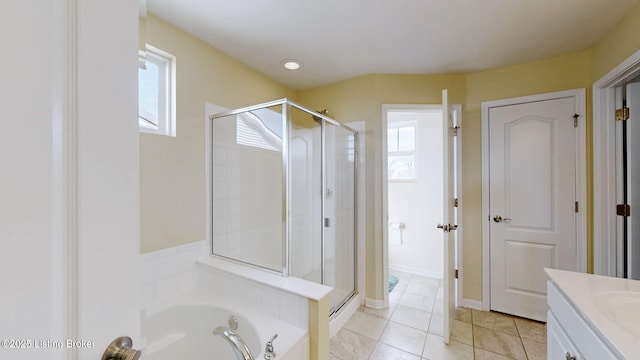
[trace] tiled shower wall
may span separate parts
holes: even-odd
[[[232,116],[216,119],[213,125],[213,167],[212,216],[213,250],[215,254],[282,272],[283,260],[283,231],[282,222],[283,176],[282,151],[238,144],[237,139],[238,123],[244,118]]]

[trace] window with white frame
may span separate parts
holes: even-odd
[[[404,122],[400,123],[391,123],[388,125],[387,136],[388,162],[388,180],[416,180],[416,172],[415,164],[416,156],[415,142],[416,122]]]
[[[143,132],[172,136],[176,136],[175,109],[175,57],[170,54],[148,45],[146,45],[146,52],[140,54],[140,65],[138,73],[139,93],[139,129]]]

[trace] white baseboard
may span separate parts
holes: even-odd
[[[362,302],[362,294],[357,294],[335,314],[331,317],[329,327],[330,325],[330,338],[337,334],[340,330],[357,310],[360,306]]]
[[[384,309],[384,300],[380,300],[376,299],[366,298],[365,301],[365,306],[375,309]]]
[[[389,269],[397,271],[409,273],[422,276],[440,279],[444,278],[443,277],[443,272],[433,271],[421,268],[411,267],[393,264],[389,266]]]
[[[482,311],[483,309],[483,305],[482,301],[473,300],[469,299],[463,299],[462,303],[463,307]]]

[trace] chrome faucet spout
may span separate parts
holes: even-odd
[[[249,349],[244,341],[237,333],[230,329],[226,327],[221,326],[216,328],[213,332],[214,335],[218,335],[222,337],[230,343],[238,360],[255,360]]]

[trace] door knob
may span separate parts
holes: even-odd
[[[447,224],[443,225],[441,224],[437,224],[437,228],[440,229],[441,229],[445,232],[449,232],[457,229],[458,226],[457,225]]]
[[[141,355],[141,351],[132,349],[132,338],[124,336],[116,339],[111,343],[105,351],[102,357],[102,360],[138,360]]]
[[[503,218],[499,215],[497,215],[493,217],[493,221],[497,223],[504,221],[511,221],[511,218]]]

